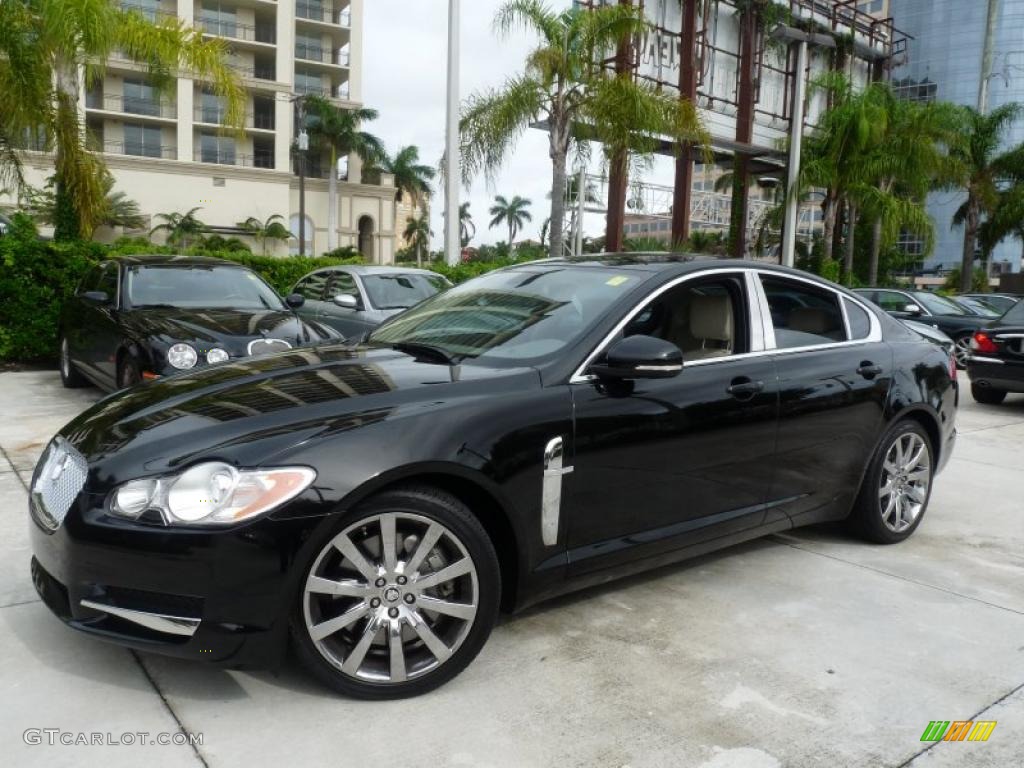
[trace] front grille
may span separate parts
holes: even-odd
[[[284,340],[280,339],[258,339],[250,342],[248,346],[248,353],[253,356],[278,352],[291,349],[291,344]]]
[[[58,437],[52,441],[41,459],[32,488],[33,508],[37,513],[36,518],[46,528],[52,531],[58,528],[85,484],[88,469],[86,461],[83,456],[62,438]]]

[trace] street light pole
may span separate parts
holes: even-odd
[[[455,265],[460,261],[461,252],[459,212],[459,185],[461,181],[461,164],[459,140],[459,78],[460,36],[459,26],[460,8],[460,0],[449,0],[447,80],[447,103],[445,201],[445,236],[444,243],[446,264]]]
[[[305,256],[306,235],[305,228],[306,219],[305,214],[305,169],[306,153],[308,149],[308,135],[305,128],[305,94],[295,96],[292,100],[297,105],[298,117],[298,127],[299,131],[297,139],[298,155],[297,159],[299,182],[299,257]]]
[[[787,173],[787,184],[785,189],[786,201],[781,264],[792,268],[795,264],[795,249],[800,201],[798,189],[804,116],[804,102],[806,89],[805,72],[807,64],[808,43],[806,39],[798,41],[793,104],[792,109],[790,139],[790,149]]]

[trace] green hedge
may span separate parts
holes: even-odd
[[[141,239],[124,239],[110,246],[89,242],[56,243],[40,240],[30,220],[16,214],[8,234],[0,239],[0,362],[23,362],[52,361],[56,359],[59,314],[62,303],[73,294],[77,285],[88,269],[109,256],[145,253],[182,253],[180,249],[153,245]],[[284,294],[305,274],[320,267],[365,263],[359,257],[271,257],[236,251],[214,252],[198,249],[187,249],[183,253],[216,257],[236,262],[252,269],[263,277],[279,292]],[[490,262],[472,262],[451,267],[436,262],[428,266],[457,284],[483,273],[516,262],[510,259]]]

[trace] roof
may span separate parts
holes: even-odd
[[[177,266],[185,267],[190,266],[231,266],[246,268],[243,264],[227,260],[202,256],[191,256],[171,254],[133,254],[112,256],[113,259],[127,264],[142,265]]]

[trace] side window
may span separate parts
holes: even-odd
[[[877,295],[877,302],[880,307],[888,312],[903,312],[908,304],[916,303],[902,294],[890,291],[879,291]]]
[[[742,275],[688,281],[660,295],[645,306],[624,329],[624,336],[649,335],[672,342],[683,351],[684,362],[733,355],[749,351],[748,326]]]
[[[102,291],[106,293],[111,303],[116,303],[118,296],[118,268],[116,264],[108,261],[104,266],[95,290]]]
[[[844,297],[843,301],[849,325],[851,340],[858,340],[867,338],[870,334],[871,324],[868,312],[855,302]]]
[[[89,270],[82,279],[76,293],[80,294],[91,291],[98,290],[101,275],[104,269],[104,265],[99,265]]]
[[[829,290],[798,281],[780,278],[762,276],[762,282],[770,309],[777,349],[789,349],[845,341],[846,334],[838,296]]]
[[[325,272],[323,273],[316,273],[303,278],[295,287],[295,292],[301,294],[306,300],[317,301],[324,299],[324,290],[330,274]]]
[[[337,271],[332,273],[329,292],[331,297],[339,295],[351,295],[357,298],[361,298],[353,276],[349,272]]]

